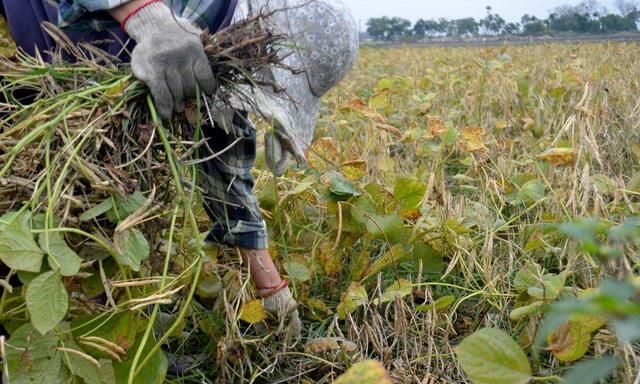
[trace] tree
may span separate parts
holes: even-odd
[[[438,25],[437,34],[446,34],[449,28],[450,21],[448,19],[444,18],[440,18],[439,20],[438,18]]]
[[[413,28],[413,33],[415,37],[419,38],[423,38],[426,36],[433,36],[446,31],[446,28],[443,28],[441,21],[431,19],[427,20],[420,19],[416,23]]]
[[[609,14],[600,18],[601,28],[604,33],[612,33],[628,31],[637,31],[637,26],[635,22],[624,16],[613,14]]]
[[[413,29],[413,33],[414,37],[419,38],[423,38],[426,36],[427,32],[427,26],[426,28],[427,21],[420,19],[414,25]]]
[[[411,22],[408,20],[396,17],[391,18],[384,16],[386,17],[372,18],[367,21],[367,32],[375,39],[389,41],[398,41],[410,37],[412,33]]]
[[[634,30],[637,30],[637,24],[640,19],[640,2],[636,0],[617,0],[615,4],[616,8],[617,8],[621,15],[628,19],[630,23],[634,24],[635,28]]]
[[[511,22],[506,24],[503,29],[503,33],[507,35],[515,35],[520,34],[520,24]]]
[[[387,40],[388,29],[390,20],[387,16],[383,17],[377,18],[372,18],[367,21],[367,33],[373,38],[377,40]]]
[[[543,21],[539,19],[535,16],[531,16],[526,14],[521,18],[522,32],[525,35],[542,35],[547,31],[547,27]]]
[[[486,7],[487,15],[478,23],[482,26],[486,33],[495,34],[500,34],[503,30],[506,24],[506,21],[500,15],[492,13],[492,9],[491,5]]]
[[[560,32],[565,33],[569,32],[576,33],[598,33],[602,32],[599,20],[599,6],[596,0],[581,3],[575,7],[567,6],[558,7],[549,17],[548,24],[549,29],[555,32]]]
[[[367,24],[369,34],[375,39],[391,41],[396,41],[412,37],[420,39],[430,36],[446,35],[455,37],[464,36],[474,36],[480,33],[495,35],[501,34],[514,35],[538,36],[547,33],[576,33],[580,34],[591,33],[612,33],[630,31],[637,31],[640,20],[640,0],[615,0],[615,6],[619,13],[611,13],[596,0],[585,0],[574,6],[570,5],[564,5],[556,7],[545,20],[528,14],[523,15],[520,22],[508,22],[493,10],[492,6],[487,6],[485,17],[477,21],[473,18],[466,18],[451,20],[443,18],[437,19],[420,19],[412,26],[406,19],[383,17],[369,20]]]
[[[626,0],[616,0],[615,3],[615,7],[617,8],[621,15],[626,16],[632,13],[634,13],[638,11],[639,6],[638,1],[634,0],[630,1]]]
[[[408,20],[397,17],[391,19],[389,40],[395,41],[400,40],[406,39],[412,35],[412,23]]]
[[[605,15],[609,13],[607,9],[598,2],[598,0],[585,0],[578,4],[575,8],[575,12],[577,13],[593,15],[594,17],[598,17],[601,15]]]
[[[448,36],[466,36],[477,35],[479,32],[479,23],[473,18],[462,18],[464,19],[452,20],[448,25]]]

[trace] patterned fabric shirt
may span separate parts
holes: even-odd
[[[59,26],[65,28],[76,30],[82,30],[91,29],[100,31],[112,27],[118,23],[105,12],[109,10],[131,1],[132,0],[46,0],[59,7]],[[203,28],[213,24],[218,16],[222,6],[228,5],[228,1],[218,0],[163,0],[165,4],[171,8],[176,16],[187,19]]]

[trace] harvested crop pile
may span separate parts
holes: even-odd
[[[74,64],[55,60],[52,64],[23,55],[0,59],[0,242],[0,260],[9,271],[0,272],[0,323],[11,335],[9,345],[0,337],[0,360],[7,362],[3,374],[21,382],[37,378],[42,382],[57,382],[57,378],[75,376],[91,383],[105,375],[117,378],[117,383],[140,374],[147,382],[161,382],[168,363],[158,348],[183,323],[203,265],[202,257],[183,257],[179,268],[171,264],[204,229],[199,224],[197,184],[198,155],[205,150],[199,129],[210,117],[210,99],[204,96],[192,103],[185,115],[170,122],[160,122],[145,87],[131,76],[126,66],[116,66],[106,54],[69,45],[62,34],[49,25],[49,32],[61,44],[61,48],[78,59]],[[214,36],[205,35],[205,49],[222,86],[215,103],[222,106],[233,98],[244,98],[241,89],[257,85],[270,86],[258,74],[268,66],[281,64],[280,47],[284,37],[270,32],[263,14],[240,22]],[[171,305],[171,321],[164,321],[166,332],[153,332],[161,304]],[[191,243],[192,255],[200,254],[200,242]]]
[[[15,45],[13,41],[10,36],[9,30],[6,22],[0,15],[0,56],[7,57],[14,54],[16,49]]]

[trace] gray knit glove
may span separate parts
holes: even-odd
[[[278,322],[278,328],[276,333],[280,335],[284,335],[285,343],[290,346],[294,345],[299,341],[301,334],[302,324],[297,310],[298,304],[293,298],[292,294],[289,287],[285,287],[270,295],[263,298],[262,303],[265,311],[275,317]]]
[[[201,30],[191,24],[188,20],[175,17],[167,6],[161,2],[155,2],[144,7],[128,19],[124,27],[129,36],[135,40],[137,44],[132,53],[131,67],[136,78],[146,83],[152,94],[160,115],[165,118],[170,118],[173,112],[183,112],[185,108],[185,98],[195,98],[197,90],[196,83],[206,94],[212,94],[216,91],[217,83],[206,55],[201,40]]]

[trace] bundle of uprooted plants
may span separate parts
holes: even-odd
[[[160,121],[144,85],[135,80],[126,66],[118,65],[114,59],[90,46],[72,46],[60,31],[47,27],[62,49],[54,57],[73,56],[73,63],[55,58],[52,63],[22,54],[0,60],[0,268],[0,365],[6,383],[11,377],[21,382],[32,378],[51,383],[59,377],[78,377],[89,383],[110,374],[118,382],[160,382],[168,361],[157,351],[173,335],[182,332],[199,277],[203,276],[203,257],[188,257],[201,254],[201,241],[194,241],[207,227],[198,203],[198,157],[211,155],[200,133],[200,126],[211,122],[211,105],[223,105],[233,98],[244,98],[242,88],[272,85],[258,75],[269,66],[282,66],[284,36],[271,32],[265,14],[244,20],[219,33],[204,37],[205,48],[222,89],[214,99],[204,95],[190,104],[185,114],[170,121]],[[10,335],[8,341],[2,335],[2,328]],[[225,298],[223,306],[236,298]]]

